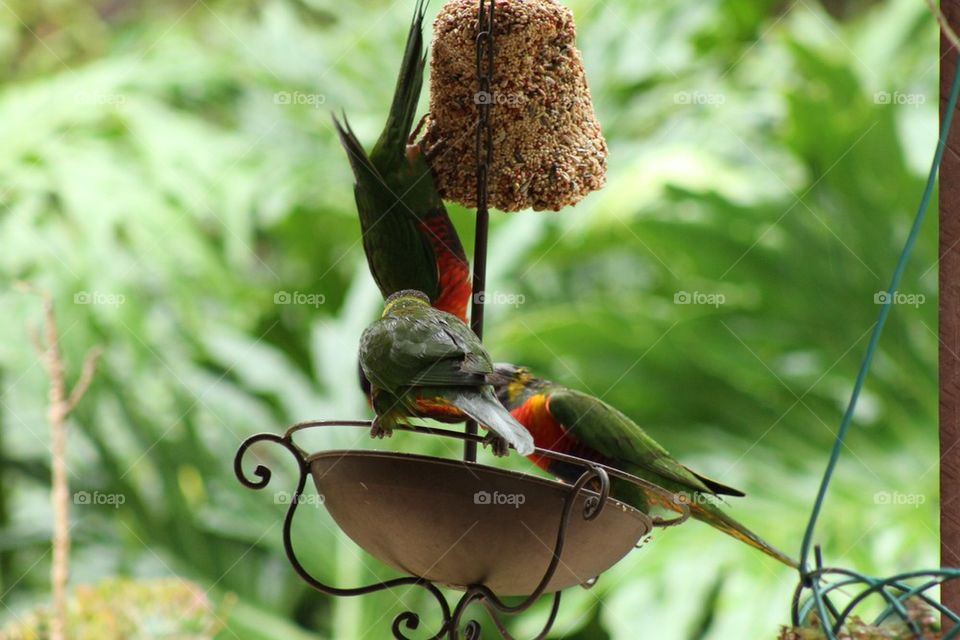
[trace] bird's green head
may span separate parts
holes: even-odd
[[[487,376],[488,383],[493,385],[499,400],[506,408],[512,409],[522,404],[528,397],[534,393],[536,387],[542,382],[533,375],[528,369],[508,363],[498,363],[494,365],[494,372]]]
[[[426,294],[421,291],[410,289],[395,292],[386,299],[382,317],[421,307],[430,307],[430,299]]]

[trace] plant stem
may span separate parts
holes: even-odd
[[[69,482],[67,457],[68,442],[67,421],[73,409],[86,392],[95,372],[99,349],[91,350],[86,356],[80,378],[72,391],[68,394],[63,360],[61,352],[53,302],[49,294],[43,294],[44,328],[43,344],[35,331],[32,338],[50,379],[48,417],[52,431],[52,502],[54,518],[53,535],[53,562],[51,572],[54,611],[50,633],[51,640],[67,640],[67,584],[69,575],[70,538],[69,515]]]

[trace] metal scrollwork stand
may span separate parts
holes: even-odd
[[[512,640],[501,616],[512,616],[526,611],[544,594],[560,563],[577,499],[582,493],[584,505],[580,517],[587,521],[596,519],[608,504],[611,475],[633,482],[649,490],[661,493],[665,501],[672,500],[672,494],[640,479],[602,465],[546,450],[536,449],[537,455],[582,465],[585,470],[576,483],[570,485],[563,502],[560,520],[552,550],[552,558],[536,588],[518,604],[508,605],[484,584],[469,585],[452,609],[439,588],[427,579],[414,576],[401,577],[358,588],[340,588],[328,585],[314,578],[298,558],[292,542],[292,525],[310,473],[309,455],[294,442],[293,435],[302,430],[318,427],[342,426],[370,428],[369,421],[316,421],[294,425],[282,436],[269,433],[256,434],[245,440],[239,448],[234,459],[234,471],[239,481],[249,489],[263,490],[272,480],[272,471],[261,463],[255,466],[252,478],[243,470],[243,459],[254,444],[266,442],[280,445],[292,455],[298,466],[297,485],[286,512],[283,527],[283,544],[288,560],[303,581],[318,592],[337,597],[360,596],[400,586],[418,586],[430,593],[440,608],[443,623],[430,640],[479,640],[481,630],[480,623],[473,618],[464,622],[465,611],[472,604],[482,602],[502,637]],[[421,616],[411,610],[397,615],[392,624],[393,637],[402,640],[411,640],[404,632],[419,629]],[[449,430],[400,425],[397,430],[481,442],[483,437]],[[562,591],[557,591],[553,596],[552,606],[542,629],[536,638],[545,638],[552,627],[559,609]],[[677,500],[678,516],[670,519],[655,519],[655,526],[666,527],[683,522],[689,515],[688,506]],[[592,580],[583,586],[593,586]]]

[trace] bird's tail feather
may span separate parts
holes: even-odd
[[[699,500],[691,500],[690,506],[691,516],[696,519],[706,523],[738,540],[747,544],[792,568],[798,568],[797,562],[762,539],[743,525],[729,516],[717,505],[711,502],[706,502]]]
[[[492,387],[484,386],[479,394],[473,389],[463,393],[453,390],[446,391],[447,399],[472,419],[482,426],[502,437],[515,448],[518,453],[524,456],[532,454],[534,450],[533,438],[529,433],[502,405],[496,397]]]
[[[374,158],[379,158],[381,152],[388,159],[402,158],[413,123],[420,96],[426,59],[423,49],[423,24],[425,13],[425,0],[418,0],[408,34],[406,45],[388,118],[386,125],[372,152]]]
[[[342,121],[333,115],[333,124],[342,146],[346,152],[358,185],[362,183],[372,182],[374,184],[382,183],[382,179],[353,131],[345,115]]]
[[[685,465],[680,465],[685,469],[692,474],[705,485],[714,493],[718,495],[725,495],[737,497],[743,497],[747,494],[739,490],[719,482],[708,477],[691,469]]]

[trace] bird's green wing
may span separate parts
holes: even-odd
[[[695,475],[671,457],[669,453],[646,433],[640,426],[616,409],[595,397],[571,389],[559,389],[549,394],[548,407],[551,415],[578,441],[608,458],[617,462],[622,469],[659,484],[658,479],[664,480],[662,486],[672,491],[693,491],[705,493],[714,493],[711,489]]]
[[[425,308],[423,313],[426,317],[416,324],[412,336],[413,341],[428,342],[432,357],[422,360],[423,366],[413,378],[415,384],[425,386],[479,386],[485,383],[486,375],[493,371],[493,364],[476,335],[461,321],[451,314]]]
[[[367,329],[361,340],[361,363],[370,380],[391,390],[410,385],[425,386],[482,386],[485,382],[486,374],[492,371],[492,364],[482,347],[476,350],[479,342],[471,331],[472,340],[465,340],[457,325],[464,326],[455,316],[424,306],[422,313],[416,317],[402,316],[384,318]]]
[[[682,500],[691,492],[742,495],[739,491],[698,475],[677,462],[638,425],[620,412],[592,396],[571,390],[560,388],[549,395],[547,407],[553,417],[557,420],[581,443],[611,459],[615,466],[677,494]],[[685,500],[692,517],[706,523],[792,567],[797,567],[796,561],[781,552],[723,511],[719,505],[708,499],[704,500]],[[652,505],[673,508],[663,502],[661,497],[642,487],[626,486],[620,483],[621,496],[635,506]]]
[[[345,118],[342,124],[334,117],[334,126],[347,153],[355,178],[355,195],[361,228],[362,241],[370,271],[384,297],[404,289],[422,290],[433,300],[439,293],[439,278],[436,257],[428,240],[418,227],[419,222],[397,191],[405,188],[401,185],[391,186],[370,160]]]
[[[475,373],[489,374],[493,372],[493,362],[476,333],[466,324],[458,318],[446,312],[433,312],[440,322],[443,329],[453,343],[458,345],[465,355],[464,370]]]

